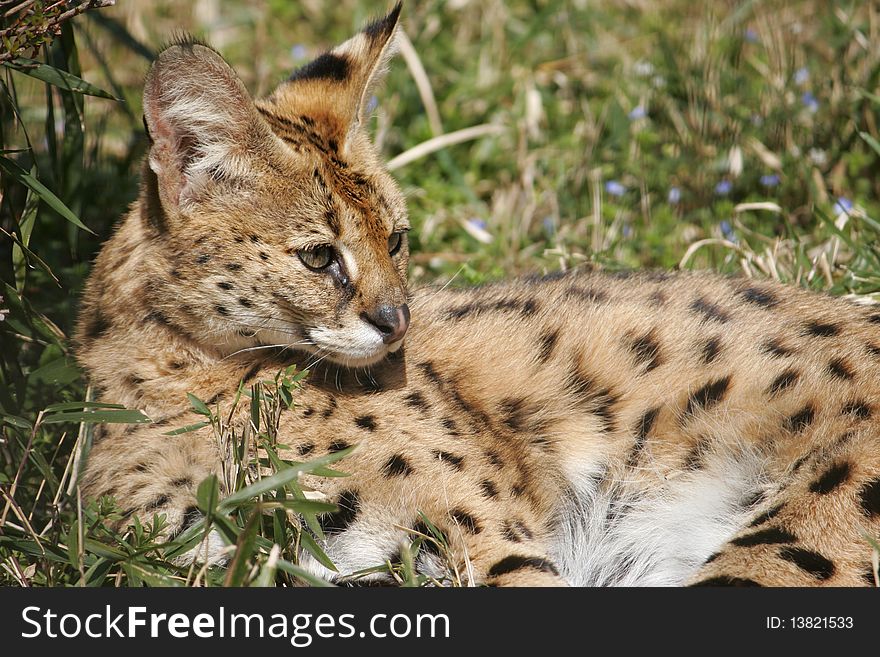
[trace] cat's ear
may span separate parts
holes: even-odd
[[[199,199],[209,186],[220,181],[246,176],[251,172],[254,153],[271,146],[273,135],[256,110],[247,90],[234,72],[218,53],[204,45],[183,41],[161,52],[148,73],[144,93],[144,120],[150,140],[149,167],[156,174],[159,196],[164,206],[182,207]]]
[[[396,34],[402,3],[398,3],[386,16],[369,24],[353,37],[297,70],[267,99],[282,116],[308,116],[325,132],[325,138],[337,141],[344,148],[351,135],[357,132],[366,121],[371,110],[370,101],[373,91],[386,74],[389,60],[397,53]]]

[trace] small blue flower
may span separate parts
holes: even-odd
[[[724,196],[728,195],[732,189],[732,183],[728,180],[725,179],[720,181],[715,187],[715,192],[717,195]]]
[[[626,193],[627,189],[625,186],[618,181],[614,180],[606,181],[605,188],[606,192],[611,195],[617,197],[621,197]]]
[[[803,104],[811,113],[815,113],[819,108],[819,103],[813,93],[807,91],[802,95],[801,100]]]
[[[777,186],[780,182],[780,177],[776,174],[769,174],[761,176],[760,181],[761,185],[770,188]]]
[[[633,121],[644,118],[647,114],[645,109],[643,106],[639,105],[629,112],[628,117],[631,121]]]
[[[487,226],[486,221],[476,218],[472,218],[468,220],[468,224],[475,228],[481,230],[485,230]]]
[[[622,228],[622,235],[624,238],[628,238],[632,235],[633,231],[632,227],[628,224],[624,224]]]
[[[836,215],[845,214],[849,214],[853,208],[853,204],[851,200],[845,197],[839,197],[833,207],[833,211]]]
[[[744,36],[745,40],[750,43],[758,43],[759,40],[757,32],[751,28],[746,28]]]
[[[668,199],[668,203],[674,205],[679,203],[681,199],[681,189],[677,187],[673,187],[669,189],[667,199]]]
[[[725,239],[733,241],[736,237],[735,233],[731,225],[727,220],[720,221],[719,227]]]
[[[795,73],[793,78],[795,83],[798,85],[802,85],[806,83],[809,79],[809,70],[805,67],[800,67]]]
[[[556,231],[554,222],[552,218],[548,216],[544,218],[542,223],[545,232],[550,236],[554,235]]]
[[[371,113],[375,110],[378,105],[378,100],[377,96],[373,95],[370,98],[366,109],[367,113]]]
[[[295,60],[302,60],[306,58],[308,54],[307,48],[303,45],[297,44],[291,47],[291,57]]]

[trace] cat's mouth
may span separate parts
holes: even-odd
[[[309,341],[306,349],[318,358],[323,358],[345,367],[353,368],[370,366],[380,361],[389,354],[398,351],[403,344],[404,338],[390,343],[384,342],[380,333],[365,322],[352,328],[334,329],[323,327],[317,327],[306,331]]]

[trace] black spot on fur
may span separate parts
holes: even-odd
[[[706,341],[702,348],[702,362],[705,364],[710,364],[716,360],[721,350],[721,340],[720,336],[715,336]]]
[[[832,323],[829,323],[817,321],[813,321],[806,324],[805,329],[806,334],[818,337],[830,337],[838,335],[840,332],[840,327]]]
[[[456,423],[453,419],[448,417],[445,417],[440,420],[441,425],[445,428],[448,434],[454,436],[458,436],[458,428]]]
[[[583,288],[579,286],[572,285],[568,289],[565,294],[567,298],[572,298],[594,303],[603,303],[608,301],[608,295],[604,292],[599,290],[595,290],[591,288]]]
[[[702,580],[691,585],[694,587],[759,587],[762,585],[751,579],[722,575]]]
[[[225,269],[229,271],[238,271],[242,269],[242,265],[238,263],[229,263],[225,265]]]
[[[880,313],[874,313],[876,314],[869,315],[867,318],[868,322],[876,324],[880,324]]]
[[[518,533],[514,530],[512,525],[509,521],[505,520],[502,524],[501,531],[502,535],[507,541],[515,543],[520,543],[522,540]]]
[[[234,289],[234,287],[233,283],[223,281],[225,282],[218,282],[217,285],[218,288],[227,291]]]
[[[794,353],[793,349],[783,346],[779,340],[775,339],[771,339],[762,345],[762,351],[774,357],[785,357]]]
[[[405,403],[409,406],[420,410],[424,412],[428,411],[430,409],[430,405],[424,397],[422,393],[418,391],[413,391],[406,395],[404,398]]]
[[[165,314],[158,310],[154,309],[149,312],[144,318],[145,322],[149,322],[166,326],[170,326],[170,321]]]
[[[793,543],[797,541],[796,537],[785,529],[776,527],[771,527],[736,538],[731,541],[733,545],[741,547],[750,547],[760,545]]]
[[[522,301],[513,299],[503,299],[503,300],[491,302],[473,302],[446,310],[446,318],[452,320],[457,321],[473,315],[479,315],[489,312],[519,312],[524,316],[529,316],[535,313],[538,308],[537,303],[533,300]]]
[[[186,488],[191,487],[193,483],[192,479],[189,477],[182,477],[180,478],[174,479],[171,483],[173,487]]]
[[[499,403],[499,411],[502,417],[502,423],[514,432],[521,431],[526,423],[528,414],[525,408],[525,399],[521,398],[506,398]]]
[[[540,363],[547,363],[552,356],[558,341],[559,335],[559,330],[548,330],[542,334],[539,340],[539,352],[538,359]]]
[[[465,529],[472,534],[479,534],[483,529],[472,515],[460,509],[454,509],[450,511],[450,515],[457,524]]]
[[[596,406],[592,413],[600,419],[604,431],[610,433],[615,430],[615,422],[614,407],[619,401],[619,397],[608,390],[604,389],[595,396]]]
[[[630,348],[633,352],[635,356],[635,361],[637,365],[646,365],[645,372],[649,372],[658,367],[662,362],[659,352],[659,346],[652,330],[646,334],[636,339],[630,344]]]
[[[212,257],[208,254],[200,254],[196,259],[196,263],[199,264],[206,264],[211,258]]]
[[[350,68],[350,63],[346,57],[328,52],[321,55],[316,59],[297,70],[292,73],[289,80],[293,81],[319,79],[324,79],[338,81],[343,81],[349,76]]]
[[[835,566],[831,561],[819,553],[806,549],[795,547],[788,547],[780,549],[779,554],[781,558],[794,564],[803,570],[820,580],[826,580],[833,576],[835,572]]]
[[[880,346],[875,345],[871,344],[867,344],[867,350],[872,356],[880,358]]]
[[[868,516],[873,518],[880,515],[880,478],[864,485],[860,491],[861,507]]]
[[[86,340],[94,340],[102,336],[108,331],[111,326],[110,322],[103,314],[100,310],[96,310],[87,315],[87,319],[84,326],[84,336]]]
[[[199,522],[204,517],[196,506],[190,506],[185,509],[181,524],[177,529],[169,533],[168,540],[173,540],[185,531]]]
[[[262,251],[260,251],[258,255],[261,260],[265,261],[269,260],[270,256],[266,253]]]
[[[757,305],[767,308],[771,308],[778,304],[778,299],[771,292],[755,287],[748,287],[740,293],[744,300]]]
[[[730,319],[729,313],[724,310],[717,305],[708,301],[704,298],[698,298],[691,303],[690,307],[693,311],[702,315],[707,319],[721,323],[727,323]]]
[[[360,428],[371,432],[375,431],[376,427],[375,417],[371,415],[364,415],[356,418],[355,421],[355,425]]]
[[[830,493],[847,481],[850,475],[851,467],[849,463],[844,461],[833,465],[826,470],[821,476],[810,484],[810,491],[816,493],[824,495]]]
[[[370,23],[361,31],[372,41],[383,41],[389,37],[395,26],[401,10],[402,2],[398,2],[388,15]]]
[[[631,468],[635,466],[649,434],[653,427],[659,414],[660,407],[650,409],[644,413],[638,422],[634,432],[636,440],[627,459],[627,467]]]
[[[716,553],[712,553],[704,562],[704,565],[711,563],[721,556],[722,552],[714,552]]]
[[[413,469],[403,455],[399,454],[395,454],[389,458],[383,468],[386,477],[398,476],[402,477],[406,477],[413,473]]]
[[[494,451],[487,451],[486,455],[489,461],[492,466],[499,469],[504,467],[504,462],[498,453]]]
[[[143,509],[147,512],[153,511],[166,505],[171,499],[166,495],[161,495],[146,505]]]
[[[851,401],[842,408],[842,414],[849,414],[861,420],[864,420],[870,418],[872,413],[871,407],[863,401]]]
[[[812,423],[815,417],[815,408],[810,404],[808,404],[785,420],[785,427],[790,431],[800,433],[807,429]]]
[[[784,508],[784,504],[779,504],[759,514],[750,522],[749,527],[756,527],[768,521],[778,515],[779,512]]]
[[[324,419],[328,419],[334,414],[337,407],[338,403],[336,399],[330,396],[328,407],[322,412],[322,416]]]
[[[412,526],[413,531],[420,535],[416,537],[422,540],[420,551],[436,556],[440,557],[440,549],[436,541],[433,533],[423,521],[420,520]]]
[[[464,457],[440,450],[433,450],[432,452],[436,457],[452,466],[457,470],[462,470]]]
[[[330,443],[328,447],[328,452],[332,454],[342,451],[349,448],[350,444],[345,441],[341,439],[337,439]]]
[[[854,376],[854,375],[846,361],[842,358],[835,358],[829,362],[828,369],[831,374],[835,377],[844,380],[851,380]]]
[[[484,480],[480,485],[483,494],[486,498],[491,499],[497,499],[499,494],[498,489],[496,485],[493,481],[489,480]]]
[[[767,388],[766,393],[772,396],[777,394],[789,388],[795,384],[800,376],[799,372],[791,368],[786,370],[776,377]]]
[[[318,517],[318,522],[322,530],[326,534],[330,534],[342,532],[346,529],[355,521],[360,510],[360,498],[357,492],[351,490],[347,490],[342,493],[336,503],[339,508],[336,512],[328,514],[324,514]]]
[[[685,412],[686,415],[691,415],[696,411],[700,409],[708,409],[722,401],[729,387],[731,377],[727,376],[706,384],[692,394],[688,400]]]
[[[523,569],[531,569],[558,575],[556,567],[548,560],[538,557],[532,557],[517,555],[510,555],[492,565],[488,572],[488,577],[497,577]]]
[[[216,305],[215,308],[216,312],[220,315],[225,317],[229,315],[229,312],[227,308],[221,305]]]
[[[311,442],[307,442],[298,446],[297,450],[300,456],[306,456],[313,452],[315,448],[315,444]]]
[[[690,449],[684,460],[683,469],[692,471],[701,469],[703,466],[703,458],[709,447],[709,442],[707,438],[702,438]]]

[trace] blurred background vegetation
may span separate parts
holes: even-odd
[[[551,271],[587,263],[607,267],[700,267],[776,279],[869,300],[880,291],[880,5],[864,1],[518,0],[410,0],[403,9],[404,47],[376,101],[373,135],[407,194],[413,223],[412,280],[475,283],[528,271]],[[139,163],[145,151],[139,94],[152,54],[182,30],[207,39],[226,57],[255,95],[267,94],[292,71],[388,9],[384,3],[361,0],[201,0],[107,1],[0,0],[0,278],[0,420],[0,581],[52,583],[83,581],[81,540],[72,573],[48,576],[37,543],[14,543],[24,532],[70,548],[76,524],[73,456],[84,427],[59,416],[86,393],[69,344],[79,295],[93,256],[137,192]],[[454,143],[456,132],[477,126],[477,137]],[[416,158],[425,143],[440,147]]]

